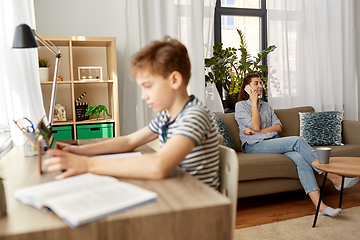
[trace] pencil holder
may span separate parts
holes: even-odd
[[[24,156],[28,157],[29,156],[34,156],[38,155],[38,152],[37,139],[41,133],[37,132],[32,133],[26,132],[24,134],[24,141],[25,139],[24,146]],[[42,154],[46,151],[44,151],[45,147],[45,142],[42,142],[41,145],[41,152]]]

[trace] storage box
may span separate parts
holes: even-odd
[[[77,139],[79,140],[84,139],[103,138],[107,138],[114,137],[113,123],[104,123],[100,124],[90,124],[78,125],[76,126],[77,130]]]
[[[51,147],[54,147],[56,140],[60,140],[67,139],[65,140],[73,139],[73,130],[71,125],[66,125],[62,126],[53,126],[52,131],[54,137],[54,141]]]

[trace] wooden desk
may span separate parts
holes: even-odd
[[[52,181],[57,173],[50,173],[38,174],[37,157],[23,157],[23,146],[19,145],[13,148],[0,162],[0,169],[1,175],[5,179],[4,183],[7,205],[7,216],[0,219],[0,239],[34,239],[38,240],[75,239],[127,239],[140,240],[153,239],[159,240],[186,239],[226,240],[232,237],[230,202],[227,198],[186,173],[178,169],[168,178],[164,180],[142,180],[120,179],[158,193],[159,201],[142,206],[72,229],[52,212],[44,212],[17,201],[14,197],[14,191],[19,188]],[[143,146],[135,150],[145,153],[154,151],[147,146]]]

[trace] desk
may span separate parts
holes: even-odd
[[[120,179],[157,193],[159,197],[159,201],[142,206],[72,229],[52,212],[43,212],[18,201],[13,197],[16,189],[54,180],[55,175],[60,174],[46,172],[39,176],[38,172],[37,157],[23,157],[23,145],[17,145],[0,161],[1,176],[5,179],[4,183],[7,205],[7,216],[0,219],[0,239],[34,239],[38,240],[83,239],[89,240],[96,239],[127,239],[140,240],[154,239],[158,240],[187,239],[226,240],[231,238],[232,227],[231,220],[230,202],[227,198],[181,170],[177,168],[171,176],[163,180],[144,180]],[[143,146],[135,150],[144,153],[148,153],[153,151],[149,146]]]

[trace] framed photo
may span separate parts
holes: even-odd
[[[102,80],[102,67],[78,67],[78,72],[79,80]]]

